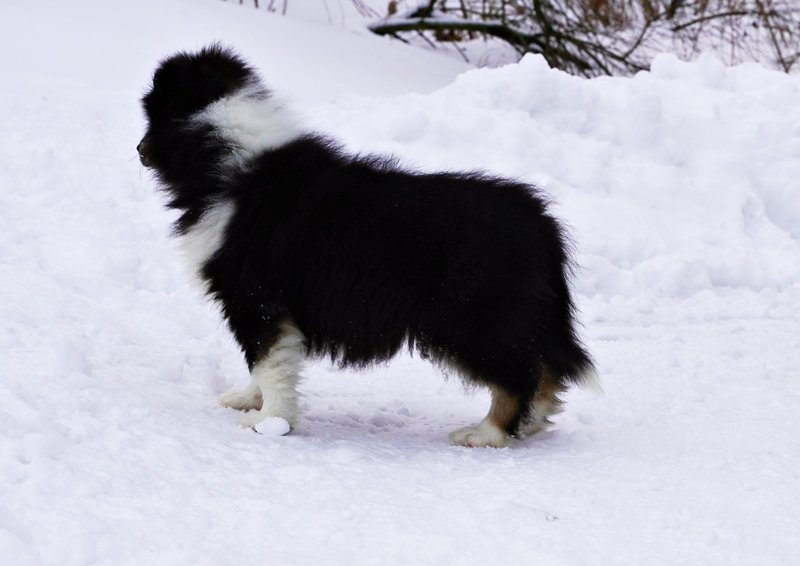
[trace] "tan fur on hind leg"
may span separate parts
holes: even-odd
[[[509,439],[507,432],[509,425],[518,417],[520,409],[519,397],[509,394],[500,388],[492,388],[492,403],[488,415],[477,425],[456,430],[449,435],[449,439],[452,444],[470,447],[493,447],[498,448],[507,446]]]

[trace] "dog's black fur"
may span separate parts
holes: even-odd
[[[495,423],[512,437],[532,415],[535,395],[544,379],[556,393],[592,372],[592,361],[576,337],[573,303],[568,286],[570,267],[564,233],[537,188],[516,181],[472,173],[419,174],[402,169],[391,159],[351,156],[318,135],[304,134],[238,161],[230,159],[240,148],[213,124],[192,120],[203,109],[258,81],[255,72],[230,50],[215,45],[193,54],[181,53],[162,62],[143,101],[148,127],[139,149],[143,164],[153,168],[171,199],[169,205],[182,213],[174,228],[179,236],[188,233],[210,208],[223,201],[235,205],[221,243],[199,269],[211,296],[217,301],[251,368],[268,353],[287,320],[301,330],[309,356],[327,356],[344,366],[360,366],[389,359],[405,345],[427,358],[457,370],[470,382],[485,385],[515,401],[513,409]],[[269,100],[273,95],[265,89],[253,99]]]

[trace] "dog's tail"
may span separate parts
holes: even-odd
[[[595,392],[601,394],[604,392],[601,379],[594,363],[589,359],[585,364],[577,368],[575,376],[570,379],[578,385]]]
[[[577,339],[571,333],[555,347],[551,346],[549,358],[546,364],[555,377],[564,385],[572,383],[599,393],[603,392],[602,384],[596,367],[591,357]]]

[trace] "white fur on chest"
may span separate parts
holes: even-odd
[[[223,244],[229,222],[235,211],[235,205],[228,201],[223,201],[213,205],[204,212],[199,221],[180,237],[179,244],[190,273],[195,277],[202,287],[206,289],[206,283],[202,277],[201,271],[205,264],[210,260]]]

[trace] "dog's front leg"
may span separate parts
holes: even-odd
[[[235,409],[247,411],[241,422],[242,426],[253,428],[267,417],[279,417],[285,419],[292,428],[296,423],[298,411],[298,394],[296,388],[299,378],[299,373],[306,355],[305,339],[302,333],[289,321],[282,321],[267,344],[262,344],[256,353],[248,353],[248,360],[250,367],[251,382],[244,390],[231,390],[220,397],[221,404]]]

